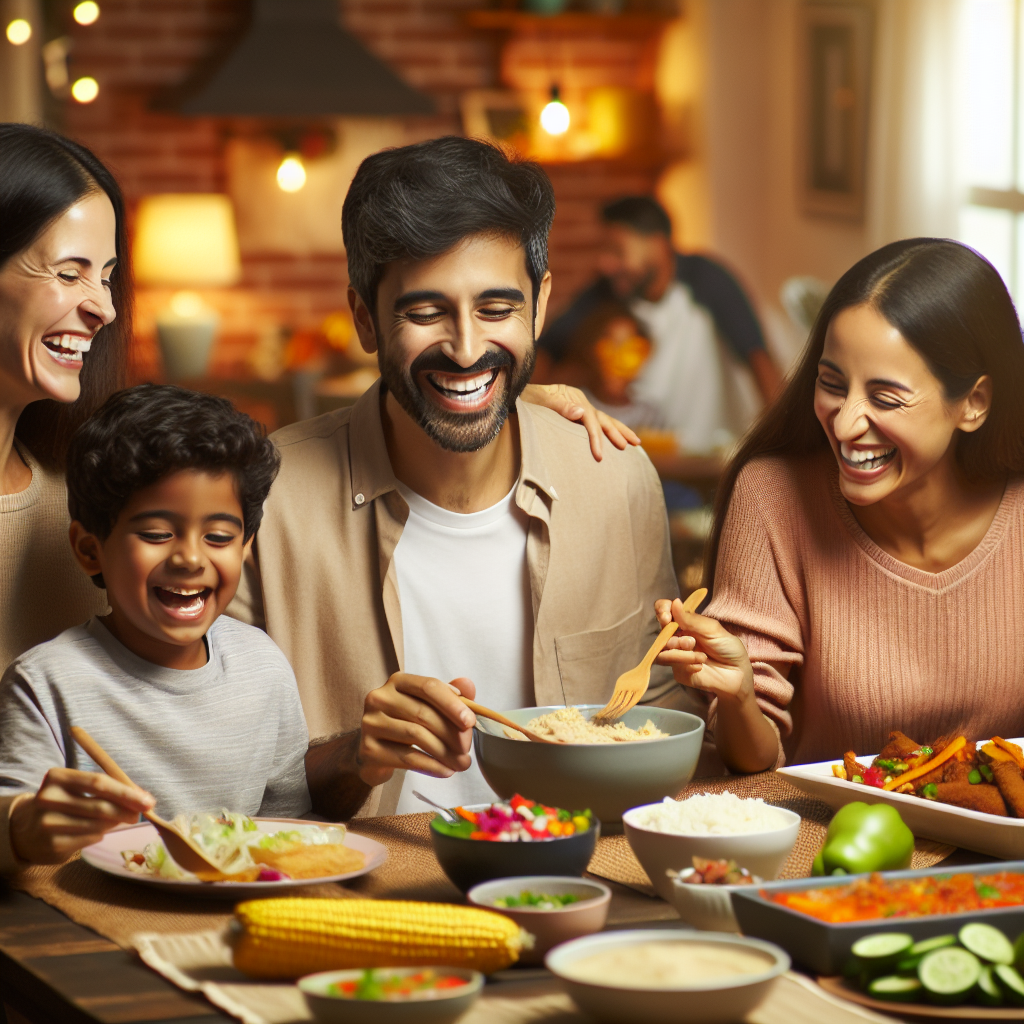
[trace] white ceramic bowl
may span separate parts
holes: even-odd
[[[549,950],[563,942],[600,931],[604,927],[608,914],[611,892],[608,887],[596,881],[555,876],[524,876],[485,882],[469,890],[467,896],[468,902],[506,915],[534,937],[534,946],[520,954],[520,964],[540,964]],[[571,894],[580,897],[579,901],[557,909],[543,909],[532,907],[503,908],[494,906],[495,899],[512,895],[517,896],[525,890],[537,894],[560,895]]]
[[[600,1021],[619,1022],[627,1021],[653,1024],[734,1024],[762,1001],[775,979],[790,967],[789,955],[773,944],[738,936],[678,930],[638,930],[601,933],[565,943],[550,952],[544,963],[556,975],[577,1004]],[[577,980],[571,976],[571,964],[586,956],[642,942],[666,942],[686,944],[715,944],[764,953],[766,965],[764,972],[708,981],[698,987],[662,989],[635,988]]]
[[[328,986],[340,982],[358,980],[364,972],[360,969],[339,970],[316,973],[299,979],[298,986],[315,1020],[331,1024],[443,1024],[452,1024],[477,1000],[483,985],[483,975],[479,972],[463,968],[433,968],[447,975],[453,975],[466,979],[467,985],[432,996],[398,1001],[374,1001],[343,998],[328,994]],[[396,967],[380,969],[391,974],[410,974],[422,971],[425,967]]]
[[[666,875],[667,870],[680,871],[692,866],[693,856],[714,860],[735,860],[739,866],[766,880],[775,879],[796,842],[800,821],[798,813],[782,808],[774,808],[789,820],[784,828],[771,831],[730,835],[682,835],[660,832],[638,825],[636,821],[641,812],[658,805],[650,804],[630,809],[623,816],[624,830],[634,854],[644,868],[659,896],[672,902],[672,881]]]
[[[690,884],[673,878],[669,901],[676,909],[682,921],[697,929],[708,931],[738,933],[740,929],[733,910],[731,895],[733,891],[752,888],[748,885]]]

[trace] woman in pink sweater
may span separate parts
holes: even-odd
[[[658,602],[663,623],[675,616],[682,630],[659,660],[673,666],[678,681],[703,691],[710,701],[709,726],[724,762],[734,771],[749,772],[881,749],[893,728],[924,742],[956,729],[972,739],[1024,735],[1024,345],[1013,304],[995,268],[968,247],[946,240],[916,239],[892,243],[860,261],[839,280],[822,307],[799,367],[785,391],[746,437],[721,484],[706,573],[715,590],[706,615],[683,615],[680,603]]]

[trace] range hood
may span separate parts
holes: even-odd
[[[208,67],[178,90],[174,108],[186,115],[303,117],[341,115],[385,116],[433,113],[433,101],[401,80],[393,71],[340,26],[338,0],[253,0],[251,21],[247,30],[211,71]]]

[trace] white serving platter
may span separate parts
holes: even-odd
[[[850,802],[887,803],[895,807],[908,827],[918,836],[1007,860],[1024,859],[1024,819],[997,816],[851,782],[837,778],[832,774],[832,765],[843,762],[840,757],[827,761],[781,768],[779,772],[793,785],[836,810]],[[876,755],[858,755],[857,761],[869,765]],[[1017,737],[1010,741],[1024,747],[1024,738]]]
[[[100,842],[82,850],[82,859],[93,867],[113,876],[186,896],[225,899],[243,899],[284,895],[291,889],[330,882],[339,882],[366,874],[385,862],[389,853],[384,845],[372,839],[346,831],[344,845],[365,855],[364,867],[351,872],[317,878],[245,883],[229,882],[202,882],[195,878],[167,879],[130,871],[125,867],[122,851],[140,851],[149,843],[160,839],[153,824],[145,822],[109,831]],[[303,820],[280,818],[254,818],[260,831],[267,834],[279,831],[287,824],[311,825],[317,823]]]

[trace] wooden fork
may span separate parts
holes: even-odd
[[[610,721],[620,718],[640,701],[648,688],[651,668],[656,657],[661,653],[668,641],[676,632],[679,626],[674,620],[664,627],[638,666],[620,675],[616,682],[612,695],[608,703],[594,716],[593,721]],[[692,593],[683,604],[683,612],[694,612],[708,594],[707,588],[700,588]]]
[[[516,723],[506,716],[465,697],[460,694],[460,698],[465,705],[479,717],[488,719],[521,733],[533,742],[552,744],[559,743],[563,741],[543,737],[529,729]]]
[[[212,881],[231,880],[231,876],[225,875],[190,838],[180,833],[172,823],[165,820],[151,810],[142,815],[152,823],[163,840],[168,853],[183,870],[193,873],[202,881]],[[71,731],[73,737],[99,767],[111,777],[134,788],[138,788],[114,760],[87,731],[80,727],[72,726]]]

